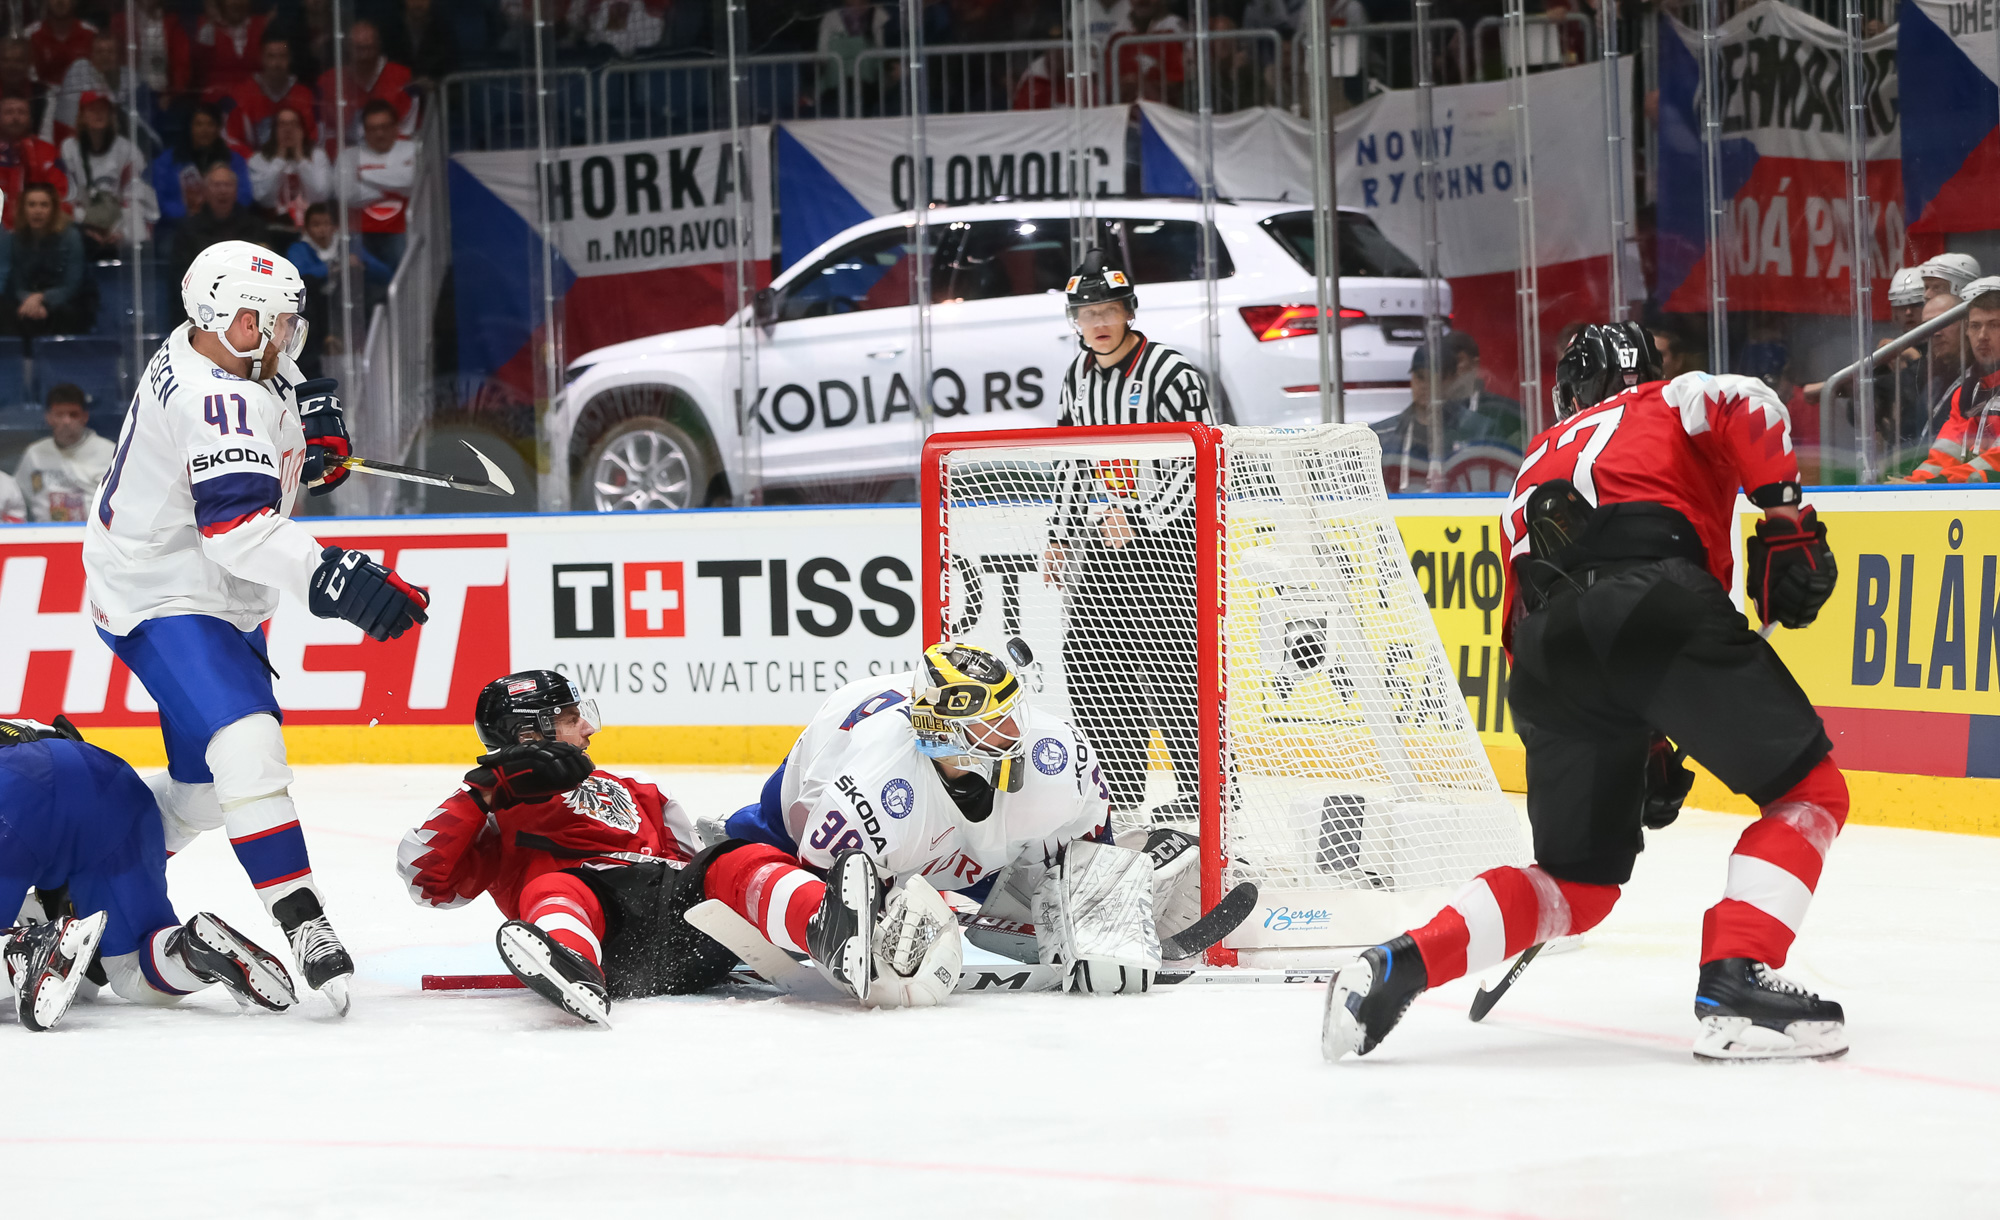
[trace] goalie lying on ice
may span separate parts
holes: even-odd
[[[829,697],[764,788],[761,800],[726,819],[728,836],[780,848],[791,860],[763,865],[749,881],[754,898],[750,919],[776,946],[809,954],[829,975],[867,1004],[934,1004],[950,992],[959,951],[956,920],[937,916],[935,933],[911,931],[912,909],[943,910],[921,895],[932,888],[962,892],[1016,923],[1035,918],[1041,959],[1069,965],[1065,987],[1101,991],[1144,990],[1159,960],[1155,889],[1163,916],[1191,922],[1195,880],[1193,841],[1170,830],[1153,834],[1177,839],[1145,854],[1108,845],[1109,795],[1089,745],[1069,722],[1033,706],[1008,663],[982,647],[953,643],[930,646],[913,674],[854,682]],[[823,904],[817,873],[825,871],[831,891]],[[952,980],[934,968],[948,960]],[[914,944],[930,937],[923,959]]]

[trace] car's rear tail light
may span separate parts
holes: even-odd
[[[1317,334],[1319,310],[1313,305],[1262,305],[1241,307],[1239,311],[1250,330],[1260,342]],[[1359,309],[1342,308],[1338,313],[1343,327],[1367,319],[1367,314]]]

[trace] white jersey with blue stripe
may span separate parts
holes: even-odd
[[[190,323],[177,327],[148,364],[123,428],[112,463],[92,500],[83,552],[90,610],[95,625],[120,636],[144,621],[163,616],[197,614],[218,617],[247,632],[274,613],[282,590],[305,602],[322,546],[305,527],[290,519],[306,451],[294,390],[304,379],[296,364],[281,356],[276,374],[261,383],[238,379],[192,348]]]
[[[920,874],[942,892],[974,887],[1024,854],[1037,863],[1051,863],[1061,844],[1102,833],[1109,822],[1109,798],[1095,757],[1078,730],[1061,718],[1030,706],[1020,720],[1028,750],[1021,789],[995,793],[991,813],[979,821],[968,820],[946,789],[936,764],[918,751],[909,717],[911,674],[865,679],[842,688],[829,697],[788,755],[781,791],[784,824],[802,861],[824,870],[840,850],[857,847],[870,854],[888,886]]]

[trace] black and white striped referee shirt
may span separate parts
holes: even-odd
[[[1095,353],[1086,348],[1066,373],[1061,389],[1058,427],[1119,425],[1172,422],[1213,423],[1205,377],[1179,352],[1136,333],[1139,341],[1126,358],[1109,367],[1100,366]],[[1156,532],[1180,525],[1186,518],[1194,492],[1191,462],[1129,459],[1078,463],[1065,468],[1059,479],[1057,516],[1051,528],[1052,542],[1082,539],[1095,519],[1114,504],[1125,508],[1141,531]]]
[[[1099,365],[1096,354],[1085,348],[1065,373],[1059,401],[1058,427],[1173,422],[1213,423],[1204,375],[1179,352],[1135,332],[1139,341],[1125,359],[1108,368]]]

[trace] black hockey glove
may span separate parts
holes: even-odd
[[[310,581],[309,610],[318,618],[339,618],[356,625],[378,642],[398,637],[413,626],[427,621],[428,594],[423,588],[410,585],[390,569],[370,559],[366,553],[328,545],[322,552],[322,562]]]
[[[595,767],[583,749],[562,741],[535,741],[506,745],[476,758],[479,765],[465,775],[466,784],[482,790],[491,809],[501,809],[525,802],[540,801],[575,789],[590,776]]]
[[[1834,557],[1826,543],[1826,527],[1818,521],[1814,508],[1803,508],[1796,522],[1780,517],[1768,517],[1757,524],[1755,537],[1746,541],[1747,589],[1764,623],[1776,622],[1791,630],[1809,626],[1835,589],[1838,574]]]
[[[340,461],[351,455],[351,445],[337,391],[338,382],[330,377],[306,381],[297,388],[296,399],[307,446],[307,454],[300,477],[313,496],[326,495],[347,479],[351,473]]]
[[[1645,789],[1641,823],[1648,829],[1658,830],[1670,825],[1676,820],[1695,777],[1685,764],[1686,750],[1677,748],[1663,736],[1655,736],[1645,767]]]

